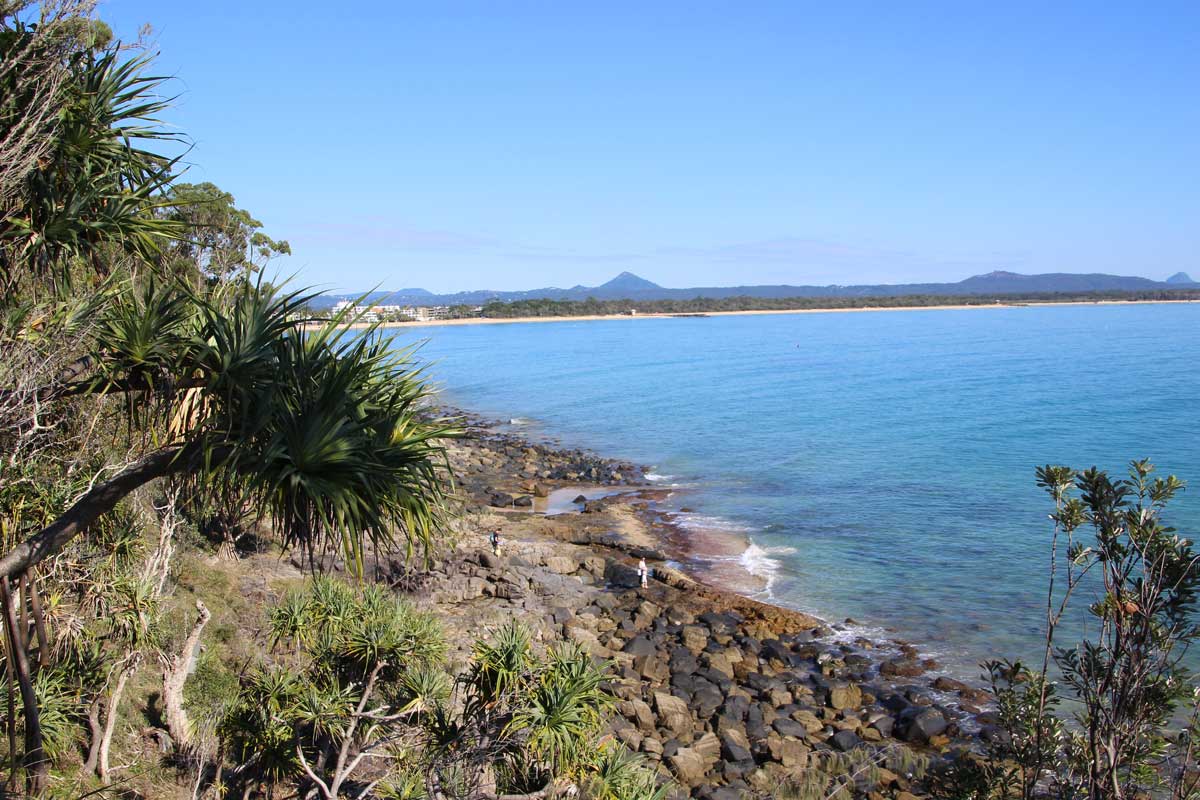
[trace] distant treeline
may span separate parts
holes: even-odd
[[[1077,293],[1045,292],[995,295],[936,295],[922,294],[895,296],[766,298],[744,296],[724,298],[695,298],[688,300],[599,300],[592,298],[581,301],[534,299],[509,302],[492,302],[485,305],[481,314],[469,306],[453,307],[449,316],[499,318],[649,314],[685,314],[738,311],[879,308],[1067,302],[1193,300],[1200,300],[1200,290],[1112,291]]]

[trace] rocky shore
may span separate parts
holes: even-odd
[[[935,674],[936,666],[903,641],[869,641],[807,615],[763,603],[697,581],[671,565],[687,564],[687,534],[671,526],[665,491],[647,484],[642,467],[499,432],[488,421],[466,416],[468,434],[449,451],[463,510],[452,551],[431,571],[418,575],[396,570],[396,587],[436,606],[448,623],[452,641],[468,642],[480,631],[518,616],[544,641],[567,637],[615,666],[611,692],[617,700],[612,734],[656,764],[679,785],[678,796],[720,799],[772,796],[780,786],[829,761],[822,754],[856,751],[882,764],[898,750],[923,754],[933,764],[967,753],[980,735],[992,735],[984,692]],[[911,798],[924,796],[921,782],[895,771],[877,769],[866,796]],[[642,588],[634,565],[643,557],[653,567],[653,579]],[[502,544],[499,556],[489,551],[486,534],[498,531]]]

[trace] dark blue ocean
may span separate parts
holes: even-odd
[[[750,544],[736,559],[766,579],[772,600],[835,620],[851,617],[867,629],[893,629],[968,678],[983,657],[1031,655],[1040,637],[1051,504],[1034,483],[1034,466],[1049,463],[1123,471],[1130,458],[1150,457],[1160,469],[1196,483],[1171,507],[1169,519],[1186,534],[1200,533],[1200,304],[1038,307],[680,318],[414,328],[401,331],[400,341],[427,340],[420,353],[447,402],[499,418],[527,418],[531,433],[651,465],[661,481],[682,486],[676,502],[696,509],[688,524],[746,535]]]

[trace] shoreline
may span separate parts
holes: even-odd
[[[537,627],[539,640],[572,639],[595,657],[615,663],[619,676],[613,688],[619,703],[612,734],[700,798],[747,797],[817,764],[822,751],[888,747],[908,747],[941,765],[974,748],[978,731],[991,723],[986,693],[942,673],[939,665],[895,633],[868,634],[750,595],[754,590],[699,566],[692,557],[697,533],[673,519],[682,512],[669,506],[672,488],[650,482],[643,467],[566,447],[556,440],[503,430],[504,423],[459,411],[468,435],[451,445],[450,460],[458,479],[462,524],[441,582],[425,586],[433,602],[449,609],[464,634],[500,624],[513,613]],[[905,780],[888,787],[883,796],[919,796],[917,785]],[[648,587],[640,589],[635,567],[643,557],[654,571]],[[502,534],[502,555],[491,554],[486,543],[490,530]]]
[[[523,492],[530,495],[530,507],[503,511],[526,511],[552,518],[547,501],[563,493],[588,496],[588,502],[581,507],[558,502],[557,514],[579,514],[583,510],[616,512],[615,526],[628,536],[635,527],[620,517],[627,511],[643,528],[631,534],[637,547],[660,550],[664,560],[693,582],[717,593],[734,595],[749,602],[815,621],[849,640],[883,639],[926,652],[920,658],[928,668],[980,689],[983,685],[977,674],[956,670],[948,672],[948,665],[935,661],[919,638],[910,639],[887,620],[862,621],[827,610],[813,611],[783,603],[770,592],[772,580],[750,569],[745,560],[757,550],[770,557],[745,529],[731,530],[694,521],[714,519],[697,512],[686,503],[670,502],[675,495],[686,491],[688,487],[656,481],[650,468],[572,447],[553,436],[513,427],[504,419],[494,419],[457,407],[443,406],[439,409],[451,417],[466,420],[469,429],[526,447],[539,447],[551,452],[581,453],[602,463],[621,464],[624,477],[631,469],[639,471],[635,480],[620,479],[617,484],[549,480],[549,485],[564,484],[551,490],[551,498],[542,498],[533,493],[534,484],[547,482],[518,477],[508,485],[515,497]]]
[[[1048,307],[1132,305],[1175,305],[1200,304],[1200,300],[1082,300],[1078,301],[1033,301],[1006,303],[909,306],[870,306],[847,308],[763,309],[751,310],[667,313],[653,313],[528,317],[498,318],[478,317],[424,321],[371,323],[357,322],[343,326],[352,330],[376,326],[382,329],[396,329],[482,325],[581,322],[612,320],[682,319],[693,318],[741,316],[846,313],[904,312],[923,311],[987,309],[1006,309],[1032,307]]]

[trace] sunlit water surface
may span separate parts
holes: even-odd
[[[688,524],[746,534],[751,544],[739,560],[768,579],[773,600],[836,620],[850,616],[867,629],[894,629],[969,678],[982,658],[995,655],[1028,656],[1037,647],[1046,575],[1049,500],[1034,484],[1034,466],[1052,462],[1122,471],[1132,457],[1149,457],[1162,469],[1198,483],[1170,509],[1170,520],[1187,534],[1200,529],[1200,305],[1042,307],[647,319],[404,329],[401,341],[427,340],[421,352],[449,403],[502,418],[529,418],[532,432],[650,465],[661,480],[686,486],[677,502],[696,508]]]

